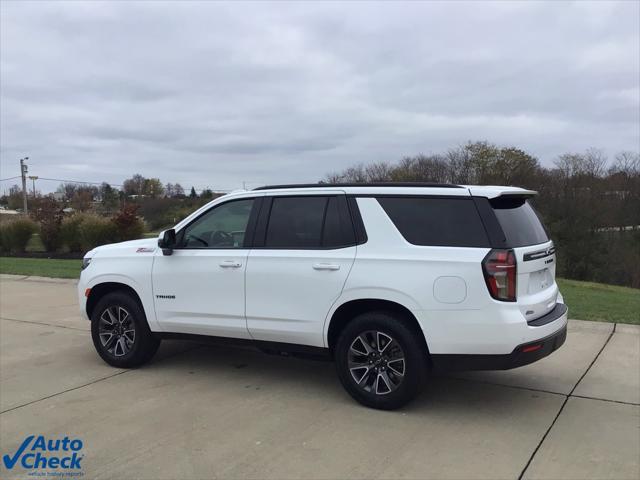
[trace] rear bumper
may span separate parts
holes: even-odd
[[[438,371],[483,370],[506,370],[533,363],[549,355],[563,345],[566,339],[567,330],[566,323],[561,329],[546,337],[519,345],[510,354],[492,355],[456,354],[452,355],[442,354],[431,355],[434,369]]]
[[[559,319],[563,316],[567,314],[568,310],[567,306],[563,303],[556,303],[556,306],[548,313],[543,316],[527,322],[528,326],[533,327],[538,327],[546,325]]]

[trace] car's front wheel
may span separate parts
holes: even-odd
[[[94,345],[101,358],[107,363],[113,366],[123,368],[130,368],[139,366],[150,360],[156,352],[160,342],[150,330],[143,310],[139,303],[126,292],[119,291],[107,294],[99,301],[93,311],[91,322],[91,332]]]
[[[355,318],[344,328],[339,337],[334,351],[338,374],[342,384],[351,396],[359,402],[370,407],[389,410],[399,408],[415,398],[426,381],[428,365],[426,357],[427,353],[420,338],[404,324],[404,319],[394,314],[383,312],[369,312]]]

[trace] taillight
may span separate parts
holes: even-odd
[[[482,266],[485,279],[489,292],[494,299],[504,301],[516,302],[516,259],[513,250],[500,250],[494,249],[489,252],[482,262]]]

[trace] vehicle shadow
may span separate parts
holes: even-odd
[[[145,368],[178,370],[181,375],[206,375],[213,385],[228,382],[233,384],[242,383],[247,390],[263,390],[284,395],[291,391],[305,391],[305,396],[322,398],[323,402],[336,405],[357,405],[342,387],[336,375],[334,362],[266,354],[251,347],[234,347],[222,345],[167,341],[164,347],[173,353],[168,353]],[[479,415],[502,416],[509,412],[520,412],[531,407],[531,402],[542,401],[560,402],[565,398],[561,395],[458,378],[442,374],[431,376],[420,394],[412,403],[395,412],[399,414],[424,414],[433,413],[462,415],[458,418],[473,417]]]

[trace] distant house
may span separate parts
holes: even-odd
[[[17,212],[19,211],[4,208],[0,208],[0,214],[3,215],[17,215],[21,212]]]

